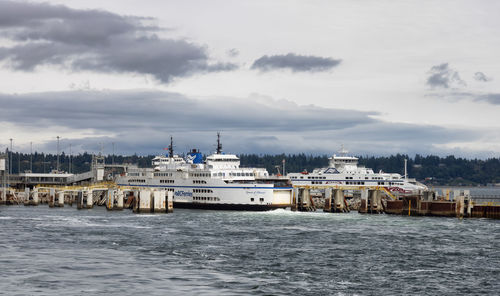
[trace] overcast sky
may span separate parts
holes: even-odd
[[[221,132],[225,152],[237,153],[291,153],[334,154],[342,144],[355,155],[386,155],[395,153],[449,155],[486,158],[500,156],[500,6],[500,1],[290,1],[195,1],[133,0],[0,1],[0,149],[5,150],[13,137],[14,151],[29,151],[31,141],[37,151],[56,152],[56,136],[61,136],[61,148],[68,153],[70,143],[74,152],[97,152],[102,143],[105,153],[111,153],[113,142],[117,154],[158,154],[167,144],[172,135],[179,153],[198,147],[206,154],[213,150],[217,131]]]

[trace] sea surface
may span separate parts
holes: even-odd
[[[79,211],[75,207],[53,208],[41,205],[36,207],[14,206],[0,206],[0,294],[7,295],[498,295],[500,288],[500,220],[468,219],[380,215],[336,214],[319,212],[299,213],[282,210],[263,212],[206,211],[177,209],[171,214],[134,214],[129,211],[107,211],[102,207]]]

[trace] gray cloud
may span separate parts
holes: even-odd
[[[460,77],[458,72],[454,70],[449,67],[448,63],[444,63],[442,64],[433,66],[428,73],[429,73],[426,84],[434,88],[448,88],[451,86],[455,86],[459,85],[464,86],[467,84]]]
[[[174,78],[186,76],[201,72],[224,71],[236,69],[236,65],[228,63],[211,62],[205,47],[183,40],[161,38],[157,34],[163,30],[155,25],[147,24],[154,22],[154,19],[131,16],[124,16],[100,10],[80,10],[43,3],[34,3],[4,1],[0,3],[0,36],[19,43],[10,47],[0,47],[0,61],[7,61],[9,66],[16,70],[31,71],[42,65],[54,65],[77,70],[87,70],[103,72],[131,72],[152,75],[162,82],[167,83]]]
[[[86,133],[85,139],[68,139],[62,134],[67,147],[70,142],[75,150],[99,151],[99,143],[106,143],[109,151],[111,142],[116,142],[117,153],[157,153],[167,144],[169,135],[173,135],[179,152],[186,151],[191,148],[199,148],[206,152],[213,151],[215,131],[222,131],[225,151],[240,153],[334,153],[342,142],[359,154],[418,153],[432,152],[436,144],[465,141],[473,141],[482,136],[479,132],[460,129],[449,129],[437,126],[417,125],[384,122],[373,118],[374,113],[351,110],[324,108],[311,105],[300,106],[292,102],[267,98],[217,98],[198,100],[174,93],[155,91],[76,91],[21,94],[0,94],[0,122],[15,123],[16,129],[33,133],[63,127],[69,131]],[[36,147],[45,147],[50,150],[54,149],[54,138],[44,145],[37,143]]]
[[[289,53],[285,55],[275,55],[269,56],[265,55],[254,61],[254,62],[250,69],[257,69],[261,71],[268,71],[282,69],[288,69],[294,72],[306,72],[327,71],[337,66],[341,63],[341,59],[335,59],[322,57],[299,55],[293,53]]]
[[[484,101],[491,104],[496,105],[500,105],[500,93],[493,93],[489,94],[481,95],[477,97],[476,96],[476,101]]]
[[[229,56],[232,57],[237,57],[239,54],[240,53],[238,49],[234,48],[230,49],[225,53]]]
[[[483,72],[476,72],[473,77],[474,79],[478,81],[487,82],[492,80],[491,78],[486,76]]]

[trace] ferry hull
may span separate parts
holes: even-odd
[[[221,204],[211,203],[201,203],[179,202],[174,202],[174,208],[194,209],[215,210],[223,210],[246,211],[268,211],[277,209],[282,208],[290,207],[290,205],[283,204],[279,205],[272,205],[274,204],[269,205],[249,204],[227,204],[219,203]]]

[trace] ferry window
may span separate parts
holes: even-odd
[[[254,198],[250,198],[251,202],[255,201],[254,200]]]
[[[241,173],[237,173],[237,176],[241,176]]]
[[[264,200],[264,198],[260,198],[260,201],[263,202]]]

